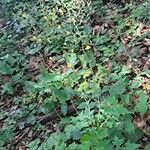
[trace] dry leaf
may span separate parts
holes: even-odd
[[[146,38],[145,37],[145,41],[144,45],[149,46],[150,46],[150,39]]]
[[[140,36],[141,36],[149,32],[150,32],[150,27],[145,25],[146,24],[141,23],[140,24],[137,30],[137,35]]]
[[[99,35],[100,33],[100,27],[101,26],[97,25],[93,27],[92,31],[92,35]]]
[[[141,22],[137,30],[137,35],[140,36],[141,36],[141,33],[142,29],[146,26],[142,23]]]

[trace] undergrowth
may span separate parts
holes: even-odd
[[[12,149],[27,148],[31,150],[125,150],[150,149],[149,139],[150,133],[147,122],[149,114],[150,73],[147,66],[143,68],[143,57],[149,58],[149,54],[146,52],[141,56],[137,58],[138,50],[142,48],[137,46],[138,43],[150,38],[149,31],[141,35],[137,35],[137,30],[141,21],[147,28],[150,22],[149,18],[150,12],[149,6],[150,4],[149,0],[138,4],[134,2],[120,4],[108,3],[104,6],[104,1],[66,0],[36,0],[31,1],[25,0],[2,0],[0,5],[3,9],[0,21],[0,82],[1,86],[0,117],[0,149]],[[141,62],[140,66],[136,65]]]

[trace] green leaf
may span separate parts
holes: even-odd
[[[135,131],[135,127],[131,120],[125,120],[124,125],[125,130],[128,131],[129,134],[131,134]]]
[[[139,95],[138,101],[136,106],[136,110],[139,112],[140,112],[141,115],[143,115],[147,112],[148,108],[148,101],[147,103],[148,98],[147,94],[143,92]]]
[[[67,62],[68,66],[74,67],[76,65],[77,61],[77,57],[75,53],[71,53],[67,58]]]
[[[79,86],[78,91],[86,91],[88,89],[89,85],[87,81],[82,82]]]
[[[4,129],[1,129],[0,132],[0,147],[2,144],[2,146],[11,141],[11,139],[13,139],[14,134],[12,128],[8,127]]]
[[[57,73],[50,73],[43,71],[41,77],[40,75],[40,80],[43,82],[50,82],[61,81],[62,79],[62,78],[61,74]]]
[[[75,126],[74,126],[71,124],[69,124],[69,125],[65,127],[65,133],[67,138],[71,138],[72,134],[72,130],[73,132],[75,130]]]
[[[78,144],[73,143],[69,145],[69,150],[78,150]]]
[[[39,51],[41,51],[39,50],[43,47],[40,46],[36,46],[38,47],[35,47],[27,49],[27,53],[33,55]]]
[[[145,150],[150,150],[150,144],[147,144],[144,149]]]
[[[118,105],[117,104],[115,108],[117,112],[119,114],[120,114],[124,115],[130,113],[123,105],[119,104]]]
[[[14,68],[13,70],[12,67],[5,62],[1,61],[0,62],[0,73],[3,74],[12,74],[14,72]]]
[[[30,142],[28,145],[29,150],[37,150],[38,146],[38,145],[40,142],[40,140],[38,139],[35,140]]]
[[[1,147],[1,150],[7,150],[6,147]],[[0,146],[1,146],[1,145],[0,144]]]
[[[124,93],[126,89],[125,81],[124,81],[121,79],[119,80],[111,87],[110,92],[111,93],[113,93],[113,95],[120,95]]]
[[[2,85],[3,91],[2,89],[2,93],[11,94],[12,96],[13,92],[13,88],[11,84],[9,83],[4,84],[6,85]]]
[[[122,95],[121,98],[125,104],[128,104],[130,99],[130,95],[128,94],[124,95]]]
[[[68,108],[67,104],[63,104],[62,106],[61,104],[61,113],[65,116],[66,116]]]
[[[40,109],[43,113],[48,114],[52,112],[54,108],[54,103],[52,99],[50,98],[46,98],[42,104],[42,105]]]
[[[134,80],[132,83],[131,88],[134,88],[135,89],[139,87],[141,83],[140,81]]]
[[[130,143],[130,141],[129,141],[124,145],[126,146],[121,149],[124,150],[136,150],[139,146],[139,144]]]
[[[139,75],[146,75],[149,79],[150,77],[150,70],[147,70],[143,72]]]
[[[91,145],[90,141],[86,141],[88,142],[84,142],[84,143],[79,145],[79,150],[90,150],[91,148],[90,149]]]
[[[89,141],[91,137],[90,133],[88,132],[86,133],[82,136],[80,141],[83,143],[86,141]]]
[[[80,130],[76,129],[73,131],[72,132],[72,136],[73,140],[79,140],[82,134]]]
[[[99,135],[99,139],[101,140],[107,137],[108,137],[109,133],[108,135],[108,129],[106,128],[102,128],[98,129],[97,131],[94,131],[98,133],[95,133]],[[94,132],[93,131],[93,133],[94,133]]]
[[[88,50],[84,52],[84,55],[86,63],[90,64],[89,65],[89,67],[93,68],[96,64],[96,59],[95,61],[94,53],[91,51]]]
[[[57,89],[55,89],[54,92],[55,95],[59,100],[61,104],[65,104],[65,103],[68,99],[69,101],[70,95],[67,91],[68,90],[61,89],[63,90]]]
[[[106,99],[108,103],[112,104],[113,105],[117,105],[118,103],[118,101],[115,96],[108,96],[110,97],[106,97],[108,98]]]
[[[123,144],[124,140],[119,138],[116,136],[115,135],[113,143],[116,147],[116,149],[119,149],[122,144]]]

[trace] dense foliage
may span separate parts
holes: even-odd
[[[23,149],[27,148],[30,150],[136,150],[140,148],[146,150],[150,149],[149,139],[150,135],[149,121],[150,75],[150,59],[149,55],[150,47],[150,0],[138,3],[130,1],[120,3],[106,2],[98,0],[27,0],[1,0],[0,5],[0,72],[1,95],[0,102],[0,149]]]

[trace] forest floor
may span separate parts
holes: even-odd
[[[34,1],[22,0],[18,2],[17,0],[10,0],[8,1],[2,1],[0,5],[0,95],[0,150],[65,150],[134,150],[141,149],[150,150],[150,69],[150,1],[141,1],[139,4],[135,3],[124,3],[120,4],[108,3],[105,5],[99,1],[68,0],[40,0]]]

